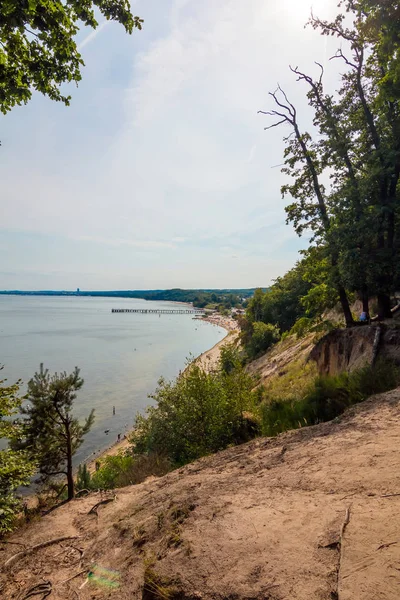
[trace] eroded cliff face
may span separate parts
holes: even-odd
[[[378,356],[390,359],[400,365],[400,329],[394,328],[389,328],[384,325],[373,325],[369,326],[362,326],[332,331],[321,339],[310,352],[309,359],[315,361],[320,373],[334,375],[344,371],[352,371],[372,362],[374,351],[374,344],[377,340],[377,327],[382,329],[379,337]]]

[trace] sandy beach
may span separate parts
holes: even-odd
[[[208,316],[202,319],[227,330],[227,335],[210,349],[206,351],[196,358],[196,362],[204,371],[209,372],[213,370],[217,367],[220,358],[221,348],[229,344],[236,342],[239,334],[237,322],[234,319],[217,314]]]
[[[200,320],[204,320],[214,325],[225,329],[227,333],[225,337],[210,349],[198,356],[195,360],[206,372],[210,372],[217,367],[222,346],[235,342],[238,338],[238,324],[234,319],[218,314],[212,314]],[[128,440],[131,432],[129,431],[123,439],[117,441],[108,448],[98,453],[86,463],[89,471],[94,473],[97,460],[101,461],[108,456],[114,456],[124,452],[129,448],[130,444]]]

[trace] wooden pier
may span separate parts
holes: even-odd
[[[116,308],[112,308],[111,311],[113,313],[131,313],[160,314],[158,315],[165,314],[188,314],[201,315],[205,314],[205,311],[201,309],[138,309],[122,308],[120,309]]]

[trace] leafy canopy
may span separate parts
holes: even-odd
[[[131,34],[134,28],[141,29],[143,20],[131,14],[129,0],[1,0],[0,5],[0,110],[5,114],[16,105],[26,104],[31,98],[33,88],[52,99],[70,105],[70,96],[65,95],[60,88],[63,83],[73,82],[77,84],[81,79],[81,68],[84,64],[75,38],[82,25],[96,30],[98,23],[95,13],[99,13],[107,20],[114,20],[122,24],[127,33]]]

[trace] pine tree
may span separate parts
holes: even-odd
[[[24,438],[23,445],[38,462],[38,470],[43,482],[55,476],[63,475],[67,477],[68,497],[70,501],[74,496],[74,484],[72,466],[72,460],[73,456],[82,443],[84,436],[90,429],[94,420],[94,411],[92,410],[82,426],[72,413],[73,405],[77,393],[82,387],[84,382],[80,375],[80,370],[76,367],[71,374],[63,373],[51,375],[41,364],[40,369],[29,382],[27,398],[30,404],[21,411],[27,416],[23,422]]]

